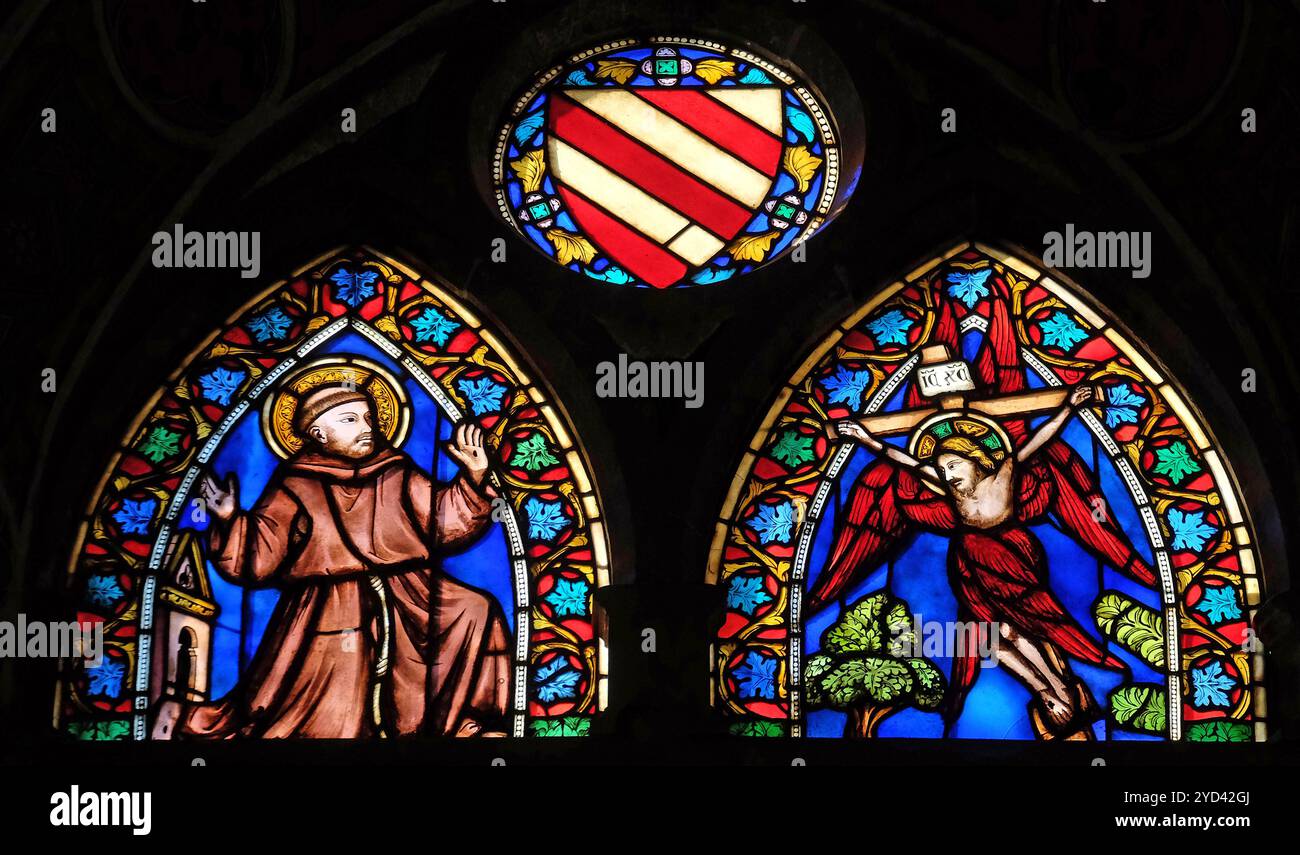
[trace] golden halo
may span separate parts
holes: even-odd
[[[947,411],[934,415],[922,423],[912,435],[909,441],[909,451],[913,457],[922,462],[927,462],[933,457],[939,444],[950,436],[962,436],[986,448],[990,452],[1004,451],[1003,459],[1012,454],[1012,446],[1009,437],[1001,425],[989,417],[969,411]]]
[[[301,450],[305,443],[294,428],[295,417],[300,400],[313,390],[323,386],[351,384],[371,400],[379,429],[393,448],[399,446],[406,437],[410,419],[410,408],[405,391],[398,379],[381,365],[357,356],[333,356],[319,359],[302,366],[290,374],[267,399],[263,409],[262,427],[265,440],[274,453],[284,460]]]

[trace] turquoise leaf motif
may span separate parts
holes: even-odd
[[[516,125],[514,132],[515,138],[519,145],[524,145],[535,136],[542,126],[544,121],[544,113],[540,111],[527,116]]]
[[[790,543],[794,521],[793,504],[787,501],[774,505],[762,505],[748,524],[760,537],[760,542],[765,544],[775,541],[783,544]]]
[[[1197,708],[1214,707],[1227,707],[1231,702],[1226,692],[1235,687],[1236,683],[1232,678],[1223,673],[1221,663],[1215,661],[1191,672],[1194,692],[1193,703]]]
[[[763,588],[763,576],[734,576],[731,581],[727,594],[727,604],[729,608],[740,610],[747,615],[752,616],[760,605],[773,599]]]
[[[739,682],[740,693],[742,698],[760,697],[770,699],[775,698],[775,675],[778,662],[773,658],[768,658],[757,652],[750,652],[743,663],[732,671]]]
[[[546,703],[561,699],[574,698],[582,674],[573,668],[563,655],[536,669],[533,679],[538,699]]]
[[[262,343],[284,339],[288,330],[292,324],[291,318],[278,307],[274,307],[250,319],[247,326],[254,336],[257,342]]]
[[[726,280],[735,275],[736,271],[734,268],[706,268],[693,275],[691,279],[698,284],[710,284]]]
[[[457,381],[457,386],[466,397],[475,416],[500,410],[502,403],[502,398],[507,391],[506,387],[496,383],[486,376],[478,379],[461,379]]]
[[[446,345],[452,333],[459,329],[461,324],[448,318],[431,307],[425,307],[421,314],[410,321],[416,342],[424,342],[431,341],[440,348]]]
[[[544,540],[548,541],[554,539],[558,533],[569,525],[569,520],[565,517],[560,501],[545,501],[535,498],[529,498],[525,505],[525,510],[528,520],[528,536],[533,539]]]
[[[785,114],[787,121],[794,130],[810,143],[815,139],[815,127],[811,118],[807,113],[791,105],[786,105]]]
[[[330,277],[336,285],[336,299],[354,309],[373,296],[376,292],[375,283],[379,274],[374,271],[351,271],[345,268],[341,268]]]
[[[103,695],[114,698],[119,697],[122,691],[123,680],[125,676],[125,667],[123,663],[105,659],[102,664],[96,667],[86,669],[89,686],[89,690],[92,695]]]
[[[865,370],[853,371],[841,365],[834,376],[822,380],[821,384],[829,394],[828,403],[843,403],[849,406],[854,412],[861,405],[863,396],[871,381],[870,372]]]
[[[232,371],[221,367],[217,367],[207,374],[200,377],[199,381],[203,396],[207,399],[223,406],[228,406],[234,393],[238,391],[239,386],[247,376],[246,372],[240,371]]]
[[[147,534],[158,504],[156,499],[137,500],[123,499],[122,507],[113,513],[113,517],[118,523],[124,533],[133,534]]]
[[[1242,612],[1233,589],[1228,586],[1206,587],[1203,595],[1194,608],[1203,614],[1214,624],[1220,624],[1230,620],[1240,619]]]
[[[589,587],[585,581],[559,579],[552,590],[543,598],[548,602],[559,616],[576,616],[585,615],[587,611],[587,598]]]
[[[972,271],[955,271],[948,274],[947,280],[950,284],[948,290],[949,295],[958,299],[968,308],[973,308],[981,298],[989,295],[990,291],[986,281],[992,273],[991,269],[987,268],[982,270]]]
[[[106,575],[91,576],[87,581],[86,597],[88,601],[97,606],[108,607],[121,600],[126,595],[114,577]]]
[[[615,265],[610,265],[600,272],[587,268],[583,268],[584,274],[591,278],[598,280],[620,285],[629,283],[633,281],[633,277],[621,268]]]
[[[1133,391],[1127,383],[1122,383],[1107,389],[1107,402],[1105,406],[1105,419],[1107,427],[1114,428],[1124,423],[1136,424],[1140,409],[1146,402],[1146,398]]]
[[[1040,322],[1039,326],[1043,336],[1043,341],[1046,345],[1059,347],[1063,350],[1068,352],[1079,342],[1087,338],[1087,334],[1065,313],[1057,311],[1048,319]]]
[[[1173,533],[1173,549],[1178,550],[1190,550],[1197,553],[1203,550],[1209,538],[1215,534],[1217,529],[1204,521],[1204,512],[1185,512],[1175,508],[1170,508],[1166,516],[1167,521]]]
[[[879,345],[896,344],[905,345],[908,341],[907,332],[914,325],[915,321],[907,317],[899,310],[891,310],[866,325]]]

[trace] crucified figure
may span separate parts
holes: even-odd
[[[856,441],[878,455],[878,466],[865,472],[859,489],[872,489],[888,512],[877,512],[879,519],[855,521],[853,507],[823,579],[811,595],[814,610],[846,581],[845,561],[859,563],[897,538],[908,522],[950,536],[949,576],[962,620],[975,619],[1000,633],[996,660],[1035,695],[1035,728],[1043,738],[1089,739],[1088,722],[1095,703],[1086,686],[1070,671],[1065,655],[1109,669],[1126,670],[1125,664],[1103,651],[1057,599],[1049,585],[1046,552],[1028,527],[1067,502],[1071,528],[1086,525],[1076,516],[1087,505],[1039,453],[1050,446],[1077,407],[1092,399],[1093,389],[1082,385],[1072,389],[1056,411],[1015,450],[995,421],[978,413],[964,412],[934,418],[919,430],[911,446],[925,448],[924,459],[879,439],[862,421],[841,421],[834,426],[839,436]],[[953,695],[947,717],[952,724],[974,679],[977,662],[970,650],[954,658]],[[1138,575],[1130,553],[1119,567]]]

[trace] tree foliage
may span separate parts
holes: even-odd
[[[927,711],[938,710],[946,691],[946,681],[941,671],[926,658],[907,655],[917,647],[913,619],[906,603],[882,591],[872,593],[850,607],[823,634],[821,651],[804,662],[803,680],[806,700],[811,708],[828,708],[856,711],[876,720],[910,706]]]

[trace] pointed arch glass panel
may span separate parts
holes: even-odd
[[[100,662],[70,664],[58,686],[55,726],[85,740],[237,736],[354,738],[413,735],[583,736],[604,704],[607,677],[593,594],[609,577],[604,515],[585,455],[558,401],[496,325],[445,284],[375,250],[362,248],[328,253],[253,299],[195,350],[140,412],[89,504],[69,569],[78,620],[102,626],[107,644]]]
[[[1224,454],[1194,403],[1143,344],[1081,290],[1017,251],[963,242],[885,288],[820,342],[776,396],[730,487],[709,556],[708,580],[725,587],[726,617],[712,644],[713,699],[740,734],[778,736],[1119,740],[1250,741],[1267,735],[1260,654],[1251,627],[1262,592],[1251,519]]]

